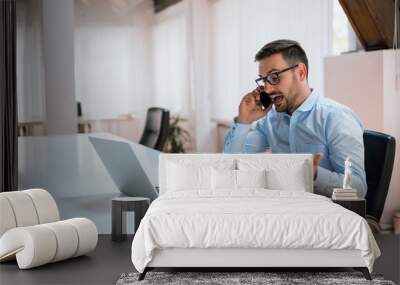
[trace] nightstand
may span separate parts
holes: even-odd
[[[332,199],[333,202],[338,204],[345,208],[354,212],[358,214],[362,217],[365,218],[366,216],[366,201],[365,199],[349,200],[334,200]]]
[[[150,204],[150,199],[143,197],[117,197],[112,199],[112,241],[124,241],[127,237],[126,231],[127,225],[126,212],[131,211],[135,212],[135,231],[137,231],[141,220],[144,216]]]

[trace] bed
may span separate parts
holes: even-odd
[[[312,167],[312,155],[305,154],[161,154],[159,165],[160,196],[153,202],[139,226],[132,244],[132,263],[141,274],[138,279],[143,279],[147,271],[154,268],[189,267],[230,267],[240,269],[258,267],[350,267],[361,270],[366,278],[370,279],[374,261],[381,254],[367,222],[362,217],[332,202],[329,198],[313,194]]]

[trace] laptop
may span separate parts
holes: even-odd
[[[129,196],[140,197],[146,197],[153,201],[158,195],[158,162],[160,152],[142,145],[135,143],[131,143],[105,138],[93,137],[89,137],[90,141],[108,172],[116,185],[121,192]]]

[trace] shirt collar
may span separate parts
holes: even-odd
[[[312,109],[313,107],[316,103],[319,97],[319,96],[312,88],[310,94],[304,102],[296,109],[294,113],[298,111],[301,112],[306,112]],[[290,118],[292,116],[284,112],[277,112],[274,104],[271,110],[275,117],[276,116],[286,116]]]
[[[305,112],[311,110],[316,103],[317,99],[319,98],[318,94],[311,89],[311,93],[307,98],[295,111]]]

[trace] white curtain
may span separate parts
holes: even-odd
[[[323,92],[323,57],[331,53],[332,15],[332,1],[308,0],[297,1],[287,0],[249,0],[245,1],[237,0],[215,0],[210,2],[211,20],[210,24],[212,28],[211,37],[211,80],[212,116],[217,119],[230,120],[236,115],[240,98],[255,87],[254,80],[258,75],[257,65],[254,61],[254,55],[263,45],[273,40],[286,38],[296,40],[302,45],[308,55],[310,68],[309,77],[310,85],[318,92]]]
[[[194,128],[195,145],[194,148],[197,152],[216,152],[217,146],[215,123],[212,123],[211,113],[210,82],[210,35],[211,31],[210,20],[210,7],[208,1],[187,0],[187,26],[189,27],[188,34],[189,60],[190,82],[192,117]]]
[[[309,84],[319,92],[323,91],[323,57],[331,53],[332,1],[307,0],[303,1],[279,0],[250,0],[246,1],[236,0],[186,0],[156,15],[157,20],[153,32],[153,55],[155,72],[156,102],[169,107],[174,112],[189,117],[194,127],[194,150],[198,152],[213,152],[217,150],[217,138],[215,126],[211,119],[230,120],[236,115],[241,97],[255,87],[254,80],[258,74],[257,65],[254,61],[254,55],[263,45],[270,41],[283,38],[293,39],[300,42],[308,54],[310,66]]]
[[[140,118],[144,116],[148,106],[152,104],[152,99],[154,91],[154,84],[152,71],[151,30],[154,15],[151,1],[128,0],[124,1],[94,0],[75,0],[75,62],[76,96],[77,100],[82,102],[83,117],[93,119],[114,118],[121,114],[136,113]]]
[[[155,91],[155,101],[157,105],[169,108],[173,115],[178,115],[190,120],[186,126],[192,126],[193,143],[192,150],[199,152],[214,152],[216,148],[214,130],[211,121],[209,83],[209,33],[210,29],[208,25],[209,7],[208,1],[186,0],[156,15],[156,21],[153,28],[153,59]]]
[[[155,15],[155,21],[152,30],[152,42],[153,78],[152,84],[154,85],[154,104],[161,107],[168,108],[173,115],[178,115],[188,117],[190,113],[189,103],[190,97],[189,87],[188,58],[187,59],[188,49],[187,44],[186,7],[185,3],[180,3]]]

